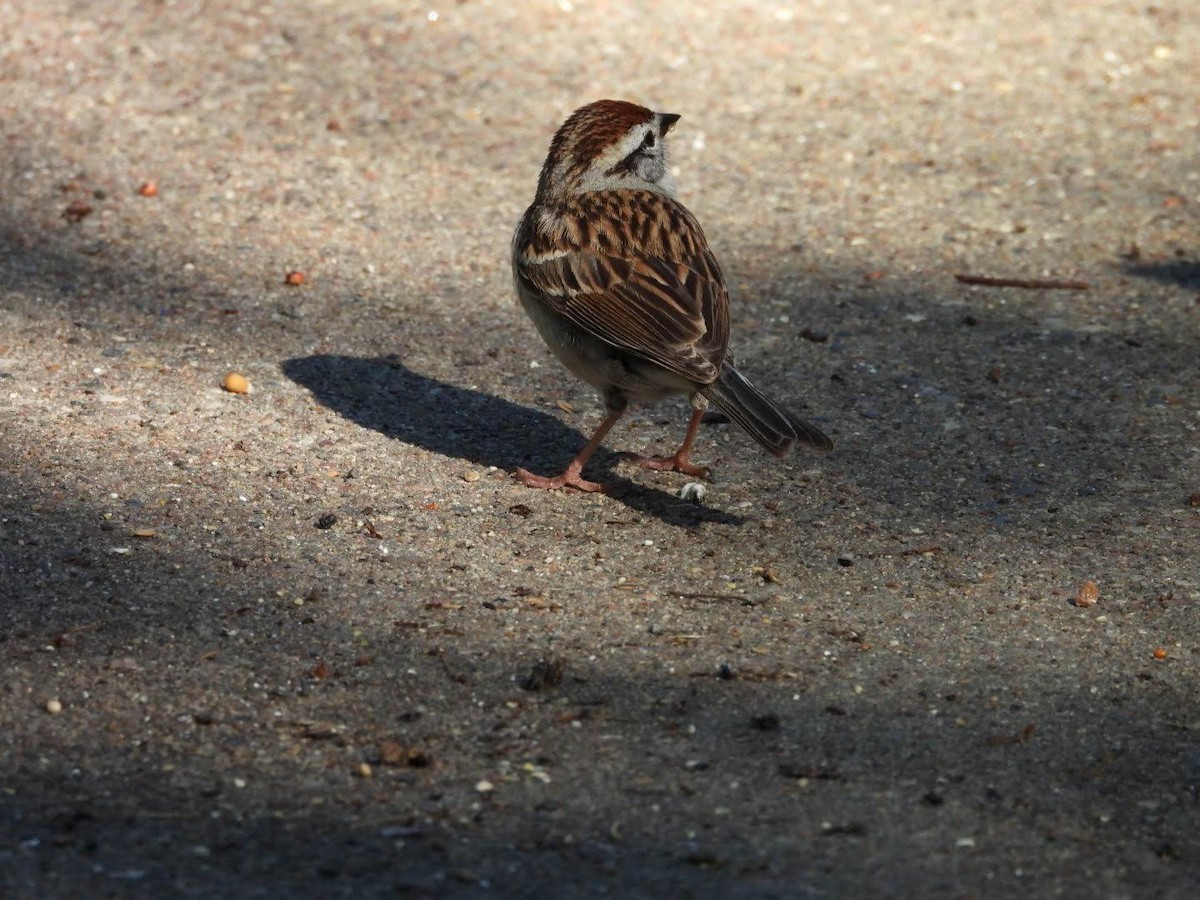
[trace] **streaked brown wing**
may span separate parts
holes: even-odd
[[[634,195],[632,227],[618,231],[612,218],[618,210],[612,198],[595,197],[591,208],[571,210],[585,224],[568,233],[572,251],[548,258],[544,249],[528,243],[517,274],[552,310],[600,339],[641,356],[700,385],[713,382],[725,357],[729,336],[728,297],[721,272],[695,220],[682,206],[658,194]],[[629,210],[629,195],[622,198]]]

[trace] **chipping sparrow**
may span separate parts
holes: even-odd
[[[821,431],[772,402],[737,371],[729,354],[729,298],[722,274],[696,219],[676,198],[664,139],[679,117],[622,101],[600,100],[576,110],[553,136],[534,200],[520,222],[513,239],[514,280],[518,297],[546,343],[569,370],[602,392],[608,414],[589,441],[561,475],[549,478],[518,469],[517,476],[526,486],[553,489],[568,485],[587,492],[604,488],[581,477],[584,465],[632,400],[654,399],[676,393],[689,394],[693,412],[683,443],[674,456],[639,458],[643,465],[701,476],[708,472],[687,459],[709,400],[771,453],[782,458],[796,441],[827,451],[833,444]]]

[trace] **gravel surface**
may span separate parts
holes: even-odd
[[[18,0],[0,5],[0,892],[7,897],[94,896],[1195,897],[1200,885],[1200,164],[1200,22],[1191,3],[829,0],[804,4],[91,2]],[[673,145],[682,197],[702,221],[734,289],[734,348],[747,374],[836,439],[835,454],[771,460],[727,424],[704,427],[694,457],[715,470],[702,503],[679,499],[687,477],[632,468],[616,450],[672,451],[687,421],[683,401],[638,409],[616,428],[588,471],[615,484],[611,496],[537,492],[513,483],[514,468],[557,472],[600,420],[600,402],[560,369],[513,301],[507,247],[554,129],[575,106],[608,95],[682,114]],[[954,275],[1086,283],[1086,287],[1028,288],[962,284]]]

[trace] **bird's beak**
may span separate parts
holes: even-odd
[[[665,136],[682,116],[677,114],[663,113],[659,113],[660,127],[660,136]]]

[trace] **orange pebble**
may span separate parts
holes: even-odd
[[[1075,599],[1075,605],[1084,608],[1093,606],[1099,601],[1099,589],[1095,582],[1088,580],[1083,583],[1080,588]]]
[[[1167,655],[1167,650],[1162,647],[1156,647],[1153,652],[1153,657],[1158,660],[1166,659]]]
[[[246,378],[240,374],[235,372],[230,372],[224,378],[222,384],[223,388],[231,393],[242,394],[246,394],[250,393],[250,384]]]
[[[285,284],[292,286],[299,286],[304,284],[306,279],[304,273],[296,270],[288,272],[285,277]]]
[[[148,181],[141,184],[137,190],[138,194],[144,197],[152,197],[157,196],[158,190],[156,183],[152,181]]]

